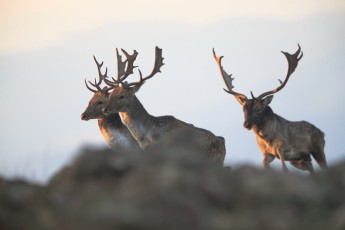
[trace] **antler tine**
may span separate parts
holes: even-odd
[[[92,92],[97,93],[98,91],[93,89],[90,87],[89,86],[87,83],[86,78],[85,81],[84,81],[87,88]],[[89,82],[91,83],[90,80]]]
[[[97,84],[96,79],[94,79],[94,84],[89,81],[90,84],[95,87],[98,91],[102,91],[101,87],[100,89],[100,85],[102,81],[101,79]]]
[[[155,61],[153,69],[151,73],[147,76],[143,78],[140,70],[137,71],[139,71],[140,79],[138,82],[134,82],[132,83],[126,84],[127,87],[137,85],[142,85],[147,80],[151,78],[156,74],[159,72],[161,72],[160,68],[164,65],[163,61],[164,59],[162,55],[162,49],[160,49],[157,45],[155,48]]]
[[[117,47],[116,49],[117,65],[117,81],[120,82],[121,77],[126,73],[125,69],[126,65],[126,61],[122,61],[122,57],[119,53]],[[114,81],[116,80],[114,79],[113,79]]]
[[[106,70],[104,74],[102,74],[101,69],[102,65],[103,67],[103,62],[99,63],[94,55],[93,57],[96,63],[98,71],[99,77],[98,83],[95,77],[94,82],[95,83],[88,81],[91,85],[97,89],[98,90],[91,89],[88,85],[85,79],[85,84],[87,88],[91,91],[95,93],[97,92],[101,92],[105,93],[112,89],[111,87],[104,90],[100,86],[103,80],[104,80],[108,77],[107,74],[108,70],[106,67]]]
[[[114,81],[111,81],[106,78],[103,79],[105,83],[109,86],[113,88],[113,87],[117,87],[119,84],[117,80],[116,80],[112,77],[111,79]]]
[[[142,77],[142,71],[141,73],[140,69],[138,69],[139,75],[139,80],[138,82],[126,83],[124,86],[128,88],[128,87],[133,86],[141,85],[145,83],[145,78]]]
[[[104,77],[101,72],[101,67],[103,66],[103,62],[99,63],[94,55],[93,56],[94,60],[96,63],[98,71],[99,77],[99,85],[100,83]],[[106,72],[107,74],[107,71]]]
[[[294,54],[290,54],[286,52],[282,51],[281,51],[285,56],[288,62],[288,69],[287,74],[284,81],[282,83],[282,81],[278,79],[280,81],[281,85],[275,89],[264,93],[257,97],[260,99],[261,99],[268,95],[276,93],[281,90],[285,86],[289,79],[289,78],[291,75],[295,70],[297,66],[299,61],[303,56],[303,52],[301,52],[301,48],[299,44],[296,45],[298,45],[298,49]]]
[[[160,49],[157,45],[155,48],[155,61],[153,69],[151,73],[151,74],[144,78],[144,81],[154,76],[156,73],[161,72],[160,68],[164,65],[163,61],[164,59],[162,55],[162,49]]]
[[[247,99],[247,98],[244,94],[238,93],[232,90],[234,87],[232,83],[232,82],[234,79],[233,77],[232,79],[232,74],[228,75],[224,69],[223,69],[221,61],[224,56],[217,57],[215,51],[214,47],[213,50],[213,56],[218,65],[221,75],[228,89],[224,89],[224,91],[235,96],[240,97]]]
[[[137,67],[138,66],[134,66],[134,61],[135,61],[138,54],[138,53],[135,49],[132,55],[128,54],[124,49],[121,49],[124,54],[125,54],[126,58],[126,60],[124,61],[122,61],[122,57],[119,53],[118,49],[116,49],[117,65],[118,72],[117,75],[116,79],[112,77],[111,79],[114,81],[107,80],[109,79],[104,78],[104,82],[109,86],[113,87],[117,87],[119,84],[123,84],[123,82],[129,75],[133,73],[133,69]],[[126,69],[126,65],[127,63],[127,67]]]
[[[99,92],[103,93],[107,93],[110,90],[114,88],[113,86],[112,88],[112,86],[108,88],[109,87],[104,86],[106,87],[103,87],[103,90],[100,86],[100,85],[102,81],[102,80],[97,83],[96,79],[94,79],[94,83],[93,83],[89,81],[88,81],[91,85],[97,89],[98,90],[94,90],[89,87],[86,81],[85,79],[85,81],[86,87],[90,90],[95,93]]]
[[[100,78],[98,83],[96,83],[96,78],[95,80],[95,84],[94,84],[89,81],[88,82],[93,86],[98,89],[96,90],[92,89],[87,83],[87,82],[86,78],[85,81],[84,81],[87,88],[88,89],[92,92],[95,93],[99,92],[99,85],[101,84],[102,80],[101,68],[103,64],[103,62],[101,63],[99,63],[94,55],[93,56],[93,57],[98,69],[99,77]]]
[[[122,78],[121,77],[119,78],[118,79],[119,82],[123,82],[130,74],[133,74],[133,69],[137,67],[138,66],[134,66],[134,63],[138,55],[138,53],[135,49],[132,55],[128,54],[127,50],[121,49],[124,54],[125,54],[126,58],[127,67]]]

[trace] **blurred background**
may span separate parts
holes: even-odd
[[[341,0],[279,0],[250,0],[176,1],[152,0],[112,1],[108,0],[90,1],[81,0],[57,1],[32,0],[28,1],[2,0],[0,6],[0,98],[2,103],[0,117],[0,175],[7,178],[21,177],[35,182],[45,182],[55,173],[73,159],[79,148],[84,145],[105,145],[96,120],[81,121],[80,116],[93,94],[84,87],[84,79],[91,80],[97,76],[97,69],[92,57],[93,54],[108,67],[109,75],[116,75],[115,48],[123,48],[130,52],[135,48],[139,53],[137,64],[144,74],[150,72],[153,66],[155,45],[162,48],[165,61],[162,71],[144,85],[137,95],[149,113],[156,116],[170,115],[199,127],[207,129],[226,139],[227,154],[225,164],[235,167],[247,163],[261,167],[262,155],[257,146],[254,134],[244,129],[242,108],[234,98],[223,91],[224,85],[212,55],[213,46],[218,55],[224,55],[223,64],[227,72],[233,74],[235,90],[248,95],[252,89],[254,96],[279,86],[278,78],[284,79],[287,69],[287,61],[280,51],[295,52],[299,42],[305,55],[285,88],[274,96],[271,106],[276,113],[291,121],[307,120],[326,133],[326,156],[330,164],[335,164],[345,157],[344,129],[345,105],[343,100],[345,95],[345,2]],[[279,161],[275,160],[274,166],[280,167]],[[131,80],[137,80],[135,73]]]

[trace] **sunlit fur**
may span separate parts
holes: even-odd
[[[325,142],[323,132],[313,125],[305,121],[291,122],[276,114],[272,110],[268,105],[272,100],[274,96],[270,95],[262,99],[251,99],[235,98],[240,102],[243,107],[244,117],[244,127],[248,129],[253,129],[256,136],[257,142],[260,149],[264,156],[263,165],[265,168],[269,168],[269,163],[276,157],[280,159],[282,164],[283,170],[288,171],[284,161],[290,161],[293,166],[303,170],[308,170],[311,174],[313,171],[313,167],[311,162],[310,153],[318,163],[321,168],[325,169],[327,166],[324,150]]]
[[[88,106],[85,111],[81,116],[81,119],[86,121],[90,119],[98,119],[98,124],[101,132],[104,138],[110,147],[115,150],[138,150],[140,149],[138,144],[126,127],[123,124],[118,113],[110,114],[109,116],[105,116],[102,112],[102,110],[108,102],[109,93],[98,92],[93,95],[90,101]]]
[[[216,136],[211,132],[207,130],[195,127],[192,125],[179,120],[171,116],[162,116],[156,117],[149,114],[134,94],[141,88],[136,86],[128,88],[122,87],[115,88],[110,95],[110,99],[105,110],[107,114],[115,113],[119,112],[121,117],[122,121],[130,131],[135,138],[139,142],[141,149],[147,149],[155,146],[156,145],[173,145],[177,143],[193,143],[201,149],[207,152],[211,159],[222,164],[225,157],[225,142],[224,138]]]

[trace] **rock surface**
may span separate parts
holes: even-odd
[[[312,176],[307,176],[293,173],[285,174],[276,171],[268,172],[247,165],[235,170],[223,168],[209,161],[201,154],[194,150],[169,149],[153,150],[139,154],[116,152],[106,149],[99,150],[83,149],[72,165],[63,169],[45,186],[34,185],[23,181],[8,181],[0,178],[0,229],[142,229],[189,229],[214,229],[273,229],[277,230],[308,229],[345,229],[345,162]]]

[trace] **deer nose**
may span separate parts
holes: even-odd
[[[245,121],[243,125],[245,127],[243,128],[250,129],[251,129],[251,125],[250,122]]]
[[[88,117],[87,112],[86,114],[85,112],[81,114],[81,120],[87,120],[87,115]]]

